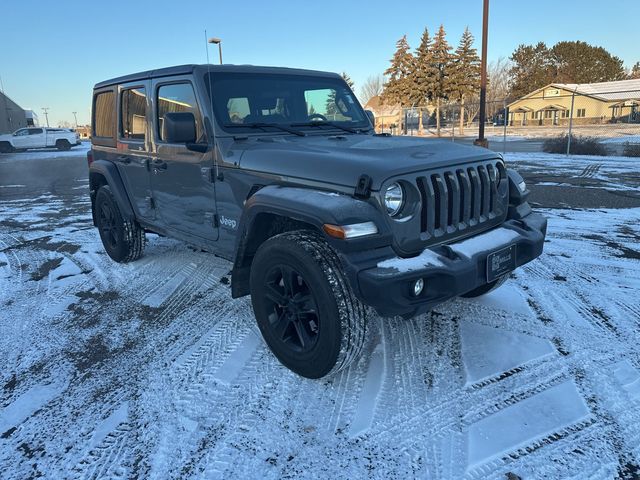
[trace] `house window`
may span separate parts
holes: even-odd
[[[577,110],[577,114],[576,116],[580,118],[582,117],[586,117],[586,109],[584,108],[582,108]]]
[[[544,118],[547,119],[549,119],[553,117],[553,111],[551,110],[545,110],[544,114]]]

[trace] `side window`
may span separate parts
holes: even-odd
[[[143,87],[124,90],[121,95],[121,109],[120,136],[125,139],[136,140],[144,140],[146,129],[146,93]]]
[[[29,129],[29,135],[35,135],[42,134],[43,132],[43,130],[39,128],[32,128],[34,129]]]
[[[194,114],[196,125],[196,132],[197,142],[203,138],[203,132],[200,113],[197,103],[193,87],[190,83],[178,83],[176,84],[161,85],[157,91],[157,129],[159,141],[164,141],[162,136],[164,115],[168,113],[179,112],[190,112]]]
[[[26,129],[20,129],[14,133],[14,136],[24,136],[28,135],[28,130]]]
[[[93,128],[93,133],[95,137],[115,138],[115,125],[116,121],[115,108],[115,94],[112,90],[105,92],[99,93],[94,97]]]

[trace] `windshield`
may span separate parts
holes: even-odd
[[[247,73],[211,73],[211,84],[213,92],[213,108],[218,124],[225,130],[231,133],[246,132],[287,132],[282,128],[268,126],[276,125],[292,128],[301,131],[317,130],[316,126],[324,124],[328,129],[334,128],[349,132],[351,128],[369,129],[368,119],[352,92],[342,79],[329,77],[277,74]],[[209,82],[206,78],[205,84],[209,87]]]

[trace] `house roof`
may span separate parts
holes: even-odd
[[[397,115],[401,112],[402,108],[398,105],[394,105],[384,104],[380,96],[377,95],[370,98],[364,106],[365,109],[371,110],[378,116],[388,116]]]
[[[559,88],[567,91],[570,93],[576,92],[578,94],[587,96],[598,99],[602,101],[615,101],[640,100],[640,79],[626,80],[583,84],[567,83],[554,83],[546,85],[510,103],[509,107],[523,100],[533,97],[534,95],[551,87]]]
[[[584,84],[552,84],[555,86],[568,90],[575,91],[578,93],[598,98],[606,101],[627,100],[640,98],[640,79],[625,80]]]

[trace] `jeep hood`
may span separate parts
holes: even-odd
[[[253,137],[249,141],[236,142],[232,148],[236,154],[240,154],[240,167],[246,169],[289,177],[346,186],[354,188],[361,174],[368,174],[372,179],[372,190],[379,190],[384,181],[394,176],[446,166],[491,159],[495,159],[498,155],[492,151],[482,148],[457,144],[450,141],[425,139],[413,137],[391,137],[367,135],[340,135],[330,136],[310,135],[306,137],[277,136]]]

